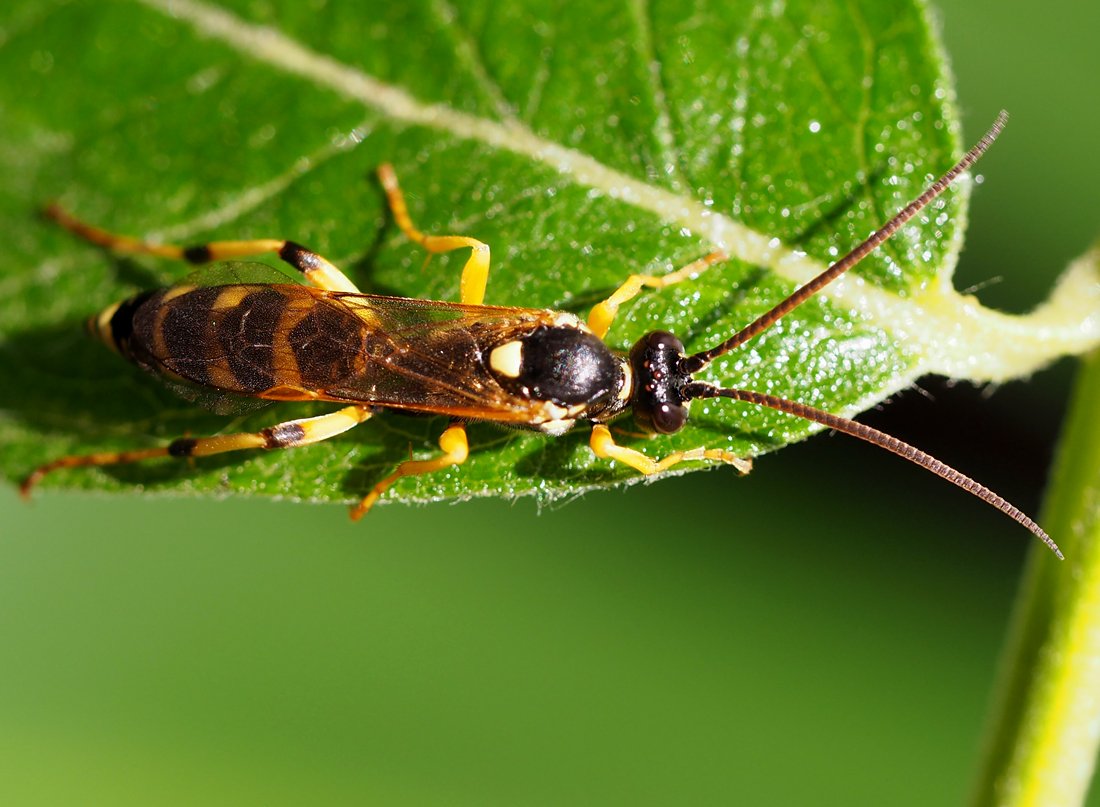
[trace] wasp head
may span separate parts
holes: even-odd
[[[681,368],[685,348],[681,340],[668,331],[653,331],[641,338],[631,350],[629,359],[634,381],[634,391],[632,405],[635,420],[640,427],[652,433],[667,434],[676,432],[683,428],[688,418],[687,399],[683,394],[684,388],[693,378]]]

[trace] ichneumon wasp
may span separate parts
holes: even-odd
[[[301,272],[308,285],[277,283],[182,284],[142,293],[108,308],[88,323],[92,333],[123,356],[174,385],[275,401],[328,401],[343,404],[336,412],[289,421],[256,432],[178,439],[163,447],[63,457],[36,468],[21,484],[25,496],[44,475],[67,468],[125,463],[161,457],[201,457],[234,450],[300,447],[334,437],[386,409],[450,416],[451,422],[438,440],[442,453],[433,459],[404,461],[351,509],[352,518],[360,518],[396,480],[463,464],[469,454],[465,424],[474,420],[531,428],[556,437],[583,419],[592,423],[589,445],[597,457],[619,461],[648,476],[689,460],[721,461],[747,473],[752,463],[724,449],[695,448],[657,459],[615,442],[607,423],[630,410],[641,429],[652,434],[673,434],[685,425],[691,400],[722,397],[779,410],[872,443],[917,464],[987,502],[1030,530],[1061,557],[1058,547],[1034,521],[988,488],[918,449],[866,425],[797,402],[754,391],[713,386],[693,377],[711,362],[758,335],[855,265],[890,237],[979,158],[1002,130],[1007,117],[1002,112],[990,130],[962,159],[872,235],[808,283],[721,343],[689,355],[676,335],[658,329],[643,336],[624,357],[603,342],[621,306],[646,288],[661,289],[693,278],[727,257],[719,251],[663,276],[633,275],[591,311],[586,322],[565,311],[483,305],[490,262],[489,246],[471,237],[424,234],[413,225],[392,167],[383,164],[378,173],[394,218],[405,235],[432,254],[470,247],[472,253],[462,269],[459,303],[364,294],[337,268],[320,255],[292,241],[273,239],[213,242],[189,247],[153,244],[93,227],[54,206],[47,211],[60,225],[88,241],[119,252],[148,254],[200,263],[271,252]]]

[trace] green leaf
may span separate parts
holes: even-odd
[[[578,4],[443,2],[312,5],[286,2],[10,2],[0,14],[0,169],[7,180],[0,215],[6,251],[0,298],[0,467],[10,480],[59,455],[154,445],[180,435],[250,430],[326,407],[280,406],[231,421],[196,410],[81,335],[80,320],[141,288],[170,283],[186,270],[162,261],[108,255],[47,224],[35,211],[53,197],[87,221],[121,232],[190,243],[218,238],[285,237],[308,244],[343,268],[366,291],[455,300],[463,254],[425,260],[390,223],[373,171],[381,162],[394,162],[421,230],[475,235],[495,248],[487,302],[585,312],[633,272],[665,272],[721,246],[735,258],[691,283],[642,296],[617,319],[608,341],[623,350],[650,328],[668,328],[695,350],[720,341],[855,244],[951,164],[960,150],[951,86],[923,2],[852,2]],[[1089,270],[1069,274],[1049,303],[1026,317],[999,316],[950,289],[968,186],[963,182],[857,270],[745,348],[712,365],[708,378],[851,415],[933,371],[978,381],[1019,376],[1064,353],[1082,351],[1100,339]],[[434,455],[441,422],[386,414],[337,439],[307,449],[62,472],[44,484],[76,488],[353,501],[404,457]],[[479,424],[470,429],[473,456],[462,468],[401,481],[389,498],[424,500],[459,496],[536,494],[550,499],[639,477],[590,455],[584,430],[556,439]],[[622,437],[652,456],[705,444],[752,456],[807,436],[815,427],[775,412],[724,402],[697,402],[687,430],[651,441]]]

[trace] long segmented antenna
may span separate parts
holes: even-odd
[[[702,382],[692,381],[684,385],[680,392],[684,400],[722,397],[766,407],[811,421],[875,445],[916,464],[945,480],[963,489],[1002,512],[1037,536],[1060,560],[1065,558],[1058,546],[1036,522],[1002,497],[980,483],[913,446],[864,424],[796,402],[759,392],[730,388],[721,388]],[[846,255],[764,314],[729,338],[714,347],[681,359],[678,370],[690,375],[704,368],[712,361],[760,334],[859,262],[893,235],[919,211],[948,188],[955,179],[974,164],[997,138],[1007,122],[1007,113],[1002,110],[988,132],[948,171],[884,225]]]
[[[866,441],[921,466],[941,478],[958,486],[994,507],[1026,528],[1046,544],[1060,560],[1065,557],[1053,539],[1033,520],[1005,499],[983,485],[930,455],[898,439],[864,424],[789,400],[757,392],[738,389],[720,388],[701,382],[691,382],[681,391],[685,399],[722,397],[767,407],[824,425],[829,428]]]
[[[763,332],[784,316],[816,294],[821,289],[856,265],[875,249],[890,238],[919,211],[948,188],[956,178],[974,164],[997,138],[1007,122],[1007,112],[1002,110],[986,134],[949,170],[884,225],[846,255],[770,310],[729,338],[716,346],[684,358],[681,362],[681,369],[692,375],[707,366],[710,362]]]

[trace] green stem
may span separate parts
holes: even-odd
[[[1085,803],[1100,738],[1100,482],[1100,350],[1083,359],[1042,520],[1067,557],[1059,562],[1041,545],[1031,551],[1004,658],[997,704],[990,729],[989,745],[972,802],[973,807],[1035,807],[1050,805],[1069,807]]]

